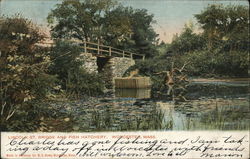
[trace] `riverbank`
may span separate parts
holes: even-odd
[[[190,78],[190,82],[249,82],[250,80],[250,78]]]

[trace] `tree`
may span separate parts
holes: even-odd
[[[134,9],[130,7],[124,7],[120,5],[116,5],[115,1],[109,0],[97,0],[99,1],[89,0],[82,1],[76,0],[64,0],[62,4],[57,5],[56,9],[52,10],[48,17],[48,21],[51,25],[52,29],[52,35],[54,38],[75,39],[83,41],[92,41],[96,42],[98,41],[103,44],[109,45],[138,53],[145,54],[149,57],[155,53],[155,46],[157,35],[154,31],[152,27],[153,19],[153,15],[148,14],[146,9]]]
[[[226,6],[220,5],[209,5],[202,13],[195,15],[196,19],[200,23],[201,27],[204,31],[204,35],[207,39],[208,43],[207,45],[209,50],[213,52],[214,56],[213,58],[215,62],[220,57],[218,69],[222,69],[222,71],[230,74],[243,75],[247,75],[247,69],[248,65],[247,58],[249,50],[249,10],[247,6],[239,5],[230,5]]]
[[[205,44],[205,38],[200,34],[198,34],[194,33],[194,27],[193,23],[188,23],[190,24],[185,24],[185,26],[182,32],[179,36],[177,35],[174,36],[172,42],[169,46],[167,50],[169,51],[167,52],[173,52],[173,54],[178,55],[183,55],[183,54],[197,50],[200,50],[204,48]]]
[[[52,10],[47,19],[52,28],[52,36],[55,38],[64,38],[69,39],[74,38],[80,40],[92,41],[96,41],[97,39],[101,39],[102,24],[101,24],[103,17],[104,13],[116,4],[111,0],[85,0],[84,2],[80,2],[80,0],[63,0],[62,4],[58,4],[56,8]]]
[[[196,19],[200,23],[201,27],[204,31],[204,35],[207,37],[208,41],[208,48],[212,49],[213,48],[220,47],[222,42],[224,45],[226,41],[227,44],[231,43],[230,44],[230,49],[241,49],[239,48],[245,49],[247,49],[243,47],[249,42],[248,30],[249,32],[249,10],[247,6],[237,5],[230,5],[226,6],[220,5],[209,5],[202,13],[195,15]]]
[[[132,26],[132,22],[130,17],[131,11],[131,9],[122,7],[123,6],[118,6],[118,7],[112,10],[106,12],[106,13],[103,19],[103,37],[106,44],[106,45],[110,45],[114,47],[117,47],[123,49],[128,47],[130,43],[131,39],[131,35],[133,34]]]
[[[143,54],[144,54],[148,57],[153,57],[155,54],[156,56],[156,47],[155,47],[158,40],[157,38],[158,36],[154,30],[152,26],[152,23],[154,23],[153,19],[153,15],[149,14],[148,14],[146,9],[136,9],[132,15],[131,20],[132,18],[132,23],[133,33],[132,38],[135,42],[135,46],[134,47],[136,52]]]
[[[135,9],[128,7],[120,6],[106,13],[104,19],[106,22],[103,28],[108,28],[107,34],[103,36],[107,38],[106,42],[115,41],[110,45],[117,47],[121,49],[127,49],[130,51],[141,54],[145,54],[148,57],[153,57],[156,53],[156,48],[155,46],[157,42],[157,35],[153,29],[152,24],[154,23],[153,19],[153,15],[148,14],[147,10],[143,9]]]

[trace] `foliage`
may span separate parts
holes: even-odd
[[[156,46],[156,49],[158,53],[158,57],[159,56],[163,57],[168,55],[169,51],[168,53],[168,49],[170,45],[171,44],[165,43],[163,40],[161,43]]]
[[[109,45],[134,52],[141,54],[145,54],[147,58],[148,57],[152,57],[156,54],[156,50],[155,45],[157,42],[157,36],[158,36],[155,32],[152,27],[152,23],[154,23],[153,16],[154,15],[148,14],[147,10],[143,9],[135,9],[128,7],[119,6],[112,10],[107,12],[104,18],[104,29],[107,34],[103,36],[107,45]]]
[[[198,34],[194,33],[194,27],[192,23],[188,24],[186,24],[182,32],[179,36],[177,35],[174,36],[171,45],[167,48],[168,52],[171,52],[176,55],[183,55],[183,54],[197,50],[200,50],[204,48],[206,40],[201,34]]]
[[[81,53],[81,48],[76,44],[71,43],[73,42],[62,41],[58,41],[53,49],[52,47],[51,56],[51,58],[53,62],[53,63],[50,68],[52,74],[58,75],[59,83],[69,96],[75,97],[79,97],[82,95],[97,95],[103,92],[104,86],[103,82],[99,76],[100,75],[98,75],[94,73],[88,73],[83,67],[84,59],[82,59],[80,55]]]
[[[247,40],[249,43],[249,37],[248,33],[249,29],[249,10],[247,6],[237,5],[230,5],[226,6],[220,5],[209,5],[202,13],[195,15],[196,18],[199,23],[204,31],[204,35],[205,35],[208,41],[208,48],[210,49],[215,48],[219,46],[220,47],[221,46],[221,42],[231,42],[232,49],[238,49],[243,46],[241,45],[247,44]]]
[[[157,42],[157,36],[158,36],[155,32],[152,27],[153,19],[153,15],[148,14],[146,9],[138,9],[132,10],[134,9],[130,8],[131,11],[130,16],[132,27],[133,34],[132,35],[131,40],[134,41],[134,45],[127,46],[130,48],[133,48],[133,51],[137,53],[145,54],[147,58],[148,57],[152,57],[156,55],[156,50],[155,46]]]
[[[104,12],[113,6],[115,3],[110,0],[85,0],[83,3],[78,0],[64,0],[61,4],[57,4],[57,7],[53,10],[51,12],[48,17],[48,21],[52,28],[52,36],[55,38],[64,38],[69,39],[73,38],[81,40],[91,41],[95,41],[101,38],[101,23],[103,16]]]
[[[63,80],[61,81],[65,84],[69,73],[74,71],[78,72],[81,66],[83,65],[84,61],[79,58],[81,53],[81,48],[76,44],[71,43],[73,42],[63,41],[57,41],[51,51],[50,57],[51,57],[53,63],[51,64],[50,71],[53,75],[54,74],[58,75],[58,78]],[[63,85],[64,90],[65,89],[65,85]]]
[[[218,74],[236,76],[247,76],[248,63],[247,60],[249,49],[249,14],[247,6],[237,5],[230,5],[226,6],[220,5],[209,5],[203,12],[195,16],[204,31],[203,34],[207,40],[207,48],[210,52],[210,63],[212,63],[213,69],[207,70]]]
[[[154,58],[152,59],[147,59],[143,61],[140,60],[136,61],[136,65],[130,67],[126,72],[126,74],[132,70],[139,69],[139,74],[143,76],[153,76],[155,72],[156,73],[159,72],[163,70],[169,70],[171,67],[171,62],[167,59]]]
[[[161,54],[162,57],[172,56],[176,59],[180,59],[178,63],[189,62],[191,63],[187,67],[190,76],[204,76],[208,77],[215,76],[247,76],[249,44],[249,15],[247,6],[235,5],[230,5],[226,6],[220,5],[209,5],[205,10],[195,16],[204,32],[198,34],[194,32],[194,27],[192,23],[186,24],[182,33],[174,37],[172,43],[168,45],[165,45],[166,49],[165,54]]]
[[[115,8],[106,12],[103,18],[102,24],[103,26],[103,32],[102,36],[103,38],[102,42],[106,44],[106,45],[110,45],[114,47],[117,47],[123,49],[122,47],[126,46],[126,44],[133,44],[133,42],[131,40],[131,36],[133,33],[132,26],[132,22],[130,16],[131,9],[125,8],[121,6],[119,6]]]
[[[0,93],[1,115],[1,124],[4,128],[6,126],[7,122],[11,122],[11,120],[15,115],[35,107],[37,106],[34,103],[35,101],[44,99],[49,91],[51,90],[54,84],[54,77],[48,74],[48,67],[50,63],[50,59],[48,55],[46,50],[40,47],[36,46],[36,44],[43,39],[43,35],[36,26],[26,19],[17,16],[10,18],[4,17],[0,24],[0,70]],[[30,117],[26,116],[25,120]]]
[[[97,0],[99,1],[89,0],[82,1],[76,0],[64,0],[62,4],[58,4],[56,8],[52,10],[48,17],[48,22],[50,23],[52,30],[52,35],[54,38],[73,39],[84,41],[100,42],[102,44],[109,45],[142,54],[146,54],[147,57],[151,57],[156,53],[155,46],[157,35],[152,27],[153,19],[153,15],[148,14],[146,9],[134,9],[130,7],[124,7],[120,5],[116,5],[116,2],[111,0]]]
[[[92,96],[96,96],[102,94],[104,89],[104,82],[101,77],[101,76],[95,73],[89,73],[83,70],[78,71],[80,72],[74,72],[74,73],[69,75],[68,80],[66,84],[67,85],[66,88],[67,92],[71,95],[79,97],[82,95]]]
[[[248,53],[246,52],[231,52],[230,54],[227,52],[222,52],[224,53],[213,51],[213,52],[206,50],[196,51],[185,55],[180,58],[181,61],[190,61],[190,64],[188,64],[186,70],[187,70],[189,75],[192,76],[201,76],[205,77],[222,76],[241,76],[243,77],[247,75],[248,59],[243,57],[246,57]]]

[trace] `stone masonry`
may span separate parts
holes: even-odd
[[[83,53],[81,56],[81,57],[84,61],[84,63],[83,67],[90,73],[100,73],[101,74],[104,81],[105,81],[107,89],[108,88],[113,88],[114,83],[113,78],[116,77],[122,77],[123,75],[129,67],[134,65],[135,63],[135,61],[133,59],[124,57],[111,57],[113,58],[107,57],[108,58],[109,58],[103,67],[98,69],[97,59],[98,57],[91,55],[93,54],[87,53]],[[99,72],[98,71],[99,69]]]
[[[92,55],[91,53],[82,53],[80,56],[81,60],[82,58],[84,62],[83,66],[86,70],[88,73],[98,73],[98,66],[96,60],[97,62],[97,57]]]
[[[115,57],[111,58],[105,66],[104,66],[102,74],[106,83],[106,87],[108,88],[112,88],[114,84],[113,78],[116,77],[122,77],[123,75],[129,67],[134,65],[135,63],[135,61],[133,59],[129,58],[128,58]]]

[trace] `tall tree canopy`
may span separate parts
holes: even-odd
[[[204,31],[204,35],[207,37],[208,41],[208,46],[209,48],[218,47],[223,41],[230,45],[231,49],[241,49],[243,50],[248,48],[246,48],[248,41],[249,43],[249,9],[247,6],[237,5],[230,5],[226,6],[220,5],[209,5],[204,11],[199,14],[195,15],[195,16],[201,27]]]
[[[81,40],[93,41],[101,37],[101,32],[103,17],[106,11],[110,10],[114,6],[114,2],[110,0],[85,0],[83,3],[78,0],[64,0],[61,4],[57,4],[57,7],[53,10],[51,12],[48,17],[48,21],[52,28],[52,36],[55,38],[69,38],[67,39],[73,38]]]
[[[192,25],[186,25],[184,29],[180,35],[176,35],[173,39],[172,43],[167,46],[165,55],[168,55],[169,52],[172,52],[180,58],[184,59],[184,61],[188,61],[193,64],[189,65],[190,74],[194,75],[209,74],[243,76],[247,75],[248,66],[249,62],[247,57],[249,52],[249,17],[248,6],[238,5],[208,5],[200,14],[194,15],[203,31],[198,34],[194,32]]]
[[[129,50],[134,52],[146,54],[147,57],[153,56],[156,51],[155,50],[155,45],[158,39],[157,38],[158,35],[155,32],[152,26],[152,23],[154,23],[153,17],[154,16],[147,13],[147,10],[143,9],[134,9],[130,7],[126,7],[120,6],[106,13],[105,19],[106,23],[105,24],[109,23],[109,25],[105,25],[105,28],[109,28],[108,35],[103,36],[107,38],[106,40],[110,45],[118,47],[122,49],[130,48],[129,49]],[[120,31],[123,29],[125,31]],[[109,38],[112,37],[114,38]],[[126,29],[126,33],[125,32]]]
[[[199,50],[203,49],[204,45],[205,45],[205,41],[204,37],[200,34],[196,34],[194,31],[194,27],[193,23],[187,23],[184,28],[180,35],[176,34],[173,38],[171,45],[168,47],[167,51],[170,52],[174,53],[176,55],[183,55],[183,54],[197,50]]]
[[[151,56],[154,52],[154,46],[157,39],[157,35],[152,27],[153,19],[153,15],[148,14],[147,10],[141,9],[134,9],[130,7],[124,7],[111,0],[87,0],[83,1],[75,0],[64,0],[62,4],[58,4],[56,8],[52,10],[48,17],[48,21],[52,28],[52,35],[54,38],[77,39],[83,41],[92,41],[96,42],[99,40],[101,43],[128,50],[133,51]]]

